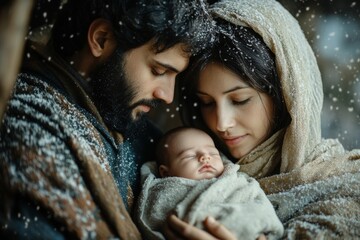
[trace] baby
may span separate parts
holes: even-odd
[[[174,176],[197,180],[215,178],[220,176],[224,170],[224,165],[219,152],[210,136],[201,130],[193,128],[180,127],[171,130],[161,139],[157,145],[156,154],[159,173],[161,177],[167,177]]]
[[[166,219],[169,214],[175,214],[180,218],[197,227],[203,228],[203,220],[210,215],[220,222],[236,235],[238,239],[256,240],[260,235],[265,235],[267,239],[279,239],[283,233],[283,227],[270,202],[256,180],[243,173],[239,172],[239,165],[234,164],[219,153],[211,137],[206,133],[198,129],[185,127],[180,127],[167,132],[158,142],[156,150],[157,162],[149,162],[143,165],[141,170],[142,188],[136,209],[134,218],[142,234],[144,239],[165,239],[161,232],[162,227],[166,224]]]

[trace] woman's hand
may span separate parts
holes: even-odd
[[[233,234],[226,228],[218,222],[212,217],[207,217],[204,222],[204,225],[207,231],[202,230],[191,225],[181,220],[174,215],[170,215],[168,219],[168,226],[164,230],[164,234],[166,238],[171,240],[180,239],[203,240],[237,240],[234,234]]]

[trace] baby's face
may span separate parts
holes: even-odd
[[[198,180],[203,179],[207,179],[217,177],[222,174],[224,167],[223,163],[218,150],[216,149],[213,141],[210,136],[201,131],[193,129],[189,129],[177,134],[173,138],[169,140],[168,144],[169,164],[168,168],[170,176],[175,176]]]

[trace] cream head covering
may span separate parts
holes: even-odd
[[[236,25],[240,25],[251,28],[261,36],[266,44],[275,55],[278,75],[280,79],[282,87],[282,91],[288,111],[292,120],[285,132],[281,156],[281,172],[288,172],[300,166],[309,161],[308,157],[313,150],[315,146],[321,142],[321,122],[320,118],[323,99],[322,83],[319,69],[314,54],[297,21],[284,7],[274,0],[225,0],[217,3],[211,6],[211,11],[214,17],[218,17],[228,21]],[[252,154],[255,161],[259,156]]]

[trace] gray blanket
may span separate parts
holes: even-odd
[[[143,166],[141,170],[143,187],[136,210],[135,218],[144,239],[165,239],[161,233],[161,229],[167,217],[170,213],[174,213],[179,217],[189,223],[201,228],[203,220],[208,216],[212,216],[237,235],[238,239],[247,240],[245,239],[254,240],[262,233],[268,234],[268,239],[277,239],[283,234],[283,227],[276,214],[270,202],[256,180],[243,173],[238,172],[239,166],[229,163],[225,164],[225,171],[220,177],[206,180],[192,180],[178,177],[158,178],[157,175],[155,162],[149,162]]]

